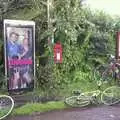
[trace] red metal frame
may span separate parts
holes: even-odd
[[[120,32],[117,32],[117,36],[116,45],[116,59],[119,59],[120,57]]]

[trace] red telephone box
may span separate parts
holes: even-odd
[[[56,43],[54,46],[54,62],[57,63],[62,63],[62,47],[61,43]]]

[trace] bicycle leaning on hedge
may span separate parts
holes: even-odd
[[[94,77],[103,81],[105,81],[109,82],[113,80],[113,79],[116,80],[117,83],[120,82],[120,60],[119,59],[115,59],[115,57],[111,55],[110,55],[108,64],[104,64],[100,65],[97,67],[96,68],[94,72]]]
[[[74,95],[65,99],[65,103],[70,106],[75,107],[82,107],[87,106],[91,104],[99,104],[101,100],[101,103],[105,103],[103,104],[108,105],[118,104],[116,103],[120,102],[120,87],[116,86],[111,86],[113,87],[109,87],[103,91],[99,90],[88,92],[84,92],[84,93],[79,90],[77,90],[73,91]],[[100,101],[98,100],[98,96],[100,96]]]

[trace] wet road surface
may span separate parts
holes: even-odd
[[[12,117],[7,120],[120,120],[120,105],[115,105],[117,106],[98,106],[94,107],[82,108],[74,108],[62,110],[54,111],[43,113],[36,113],[30,116],[22,116]]]

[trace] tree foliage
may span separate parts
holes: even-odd
[[[7,18],[10,19],[35,20],[36,24],[36,58],[39,65],[39,72],[37,81],[39,86],[45,90],[46,87],[51,89],[55,88],[60,87],[64,84],[70,83],[74,78],[76,74],[73,72],[75,71],[83,73],[91,72],[91,68],[95,68],[97,64],[105,63],[106,59],[106,54],[115,54],[116,31],[118,31],[120,26],[120,21],[118,17],[114,19],[110,16],[100,11],[92,11],[88,8],[84,7],[82,3],[83,0],[51,0],[50,11],[50,21],[48,22],[47,9],[47,0],[1,0],[0,9],[0,13],[1,29],[2,27],[3,19]],[[48,43],[48,36],[51,41],[52,35],[54,35],[54,42],[60,41],[62,45],[63,49],[63,64],[53,64],[53,58],[49,59],[53,54],[53,49]],[[48,30],[48,23],[51,25]],[[1,36],[1,42],[3,39]],[[50,60],[52,64],[50,66]],[[54,33],[54,28],[56,30]]]

